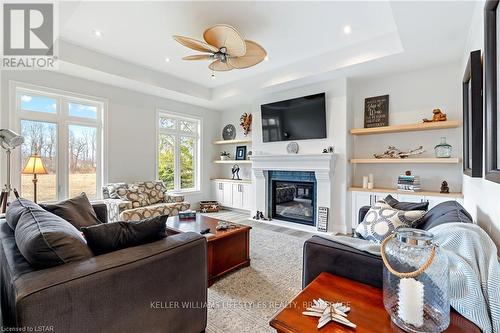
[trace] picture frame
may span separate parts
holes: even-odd
[[[389,126],[389,95],[382,95],[373,97],[365,98],[364,113],[364,128],[368,128]]]
[[[500,127],[498,113],[499,108],[498,102],[497,59],[498,54],[497,49],[497,12],[499,0],[489,0],[485,2],[484,13],[484,50],[485,82],[484,96],[485,104],[485,178],[490,181],[500,183],[500,150],[499,135]]]
[[[483,175],[483,99],[482,95],[483,83],[483,75],[481,57],[481,51],[477,50],[471,52],[466,66],[462,82],[463,98],[463,173],[471,177],[477,177],[481,178]]]
[[[246,155],[247,147],[245,146],[238,146],[236,147],[235,160],[246,160]]]

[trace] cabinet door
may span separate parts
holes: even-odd
[[[254,195],[253,190],[253,186],[250,184],[243,184],[241,185],[242,195],[242,208],[246,210],[253,210]]]
[[[215,182],[213,183],[215,188],[214,188],[216,200],[220,203],[218,204],[223,204],[224,202],[224,198],[223,183],[219,182]]]
[[[424,200],[430,203],[428,208],[429,210],[436,206],[437,205],[443,202],[450,201],[455,201],[455,199],[446,197],[432,196],[425,196]]]
[[[223,194],[223,198],[222,203],[223,205],[228,207],[232,207],[233,203],[233,199],[232,186],[234,184],[228,183],[222,183]]]
[[[370,193],[364,192],[352,192],[352,228],[355,228],[358,224],[358,217],[360,208],[364,206],[371,206],[374,201],[374,195]]]
[[[232,206],[234,208],[242,209],[243,207],[243,197],[242,188],[241,190],[242,185],[240,184],[231,184],[232,186],[232,195],[233,199]]]

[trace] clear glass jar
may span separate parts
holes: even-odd
[[[391,273],[386,265],[384,265],[383,276],[383,285],[384,305],[392,320],[399,327],[407,332],[442,332],[449,326],[450,318],[450,305],[448,293],[448,259],[433,242],[433,235],[427,231],[409,228],[401,228],[396,231],[394,236],[384,241],[382,249],[386,262],[397,275]],[[418,273],[418,276],[406,276],[400,277],[401,273],[409,275]]]
[[[435,146],[435,156],[438,158],[451,158],[452,146],[446,142],[446,137],[441,137],[441,143]]]

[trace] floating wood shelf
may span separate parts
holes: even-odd
[[[251,184],[252,182],[252,180],[248,179],[236,180],[225,178],[213,178],[212,181],[222,182],[237,183],[246,183]]]
[[[373,158],[355,158],[350,160],[350,163],[355,164],[456,164],[460,163],[460,158],[399,158],[401,159],[383,158],[379,159]]]
[[[406,195],[429,196],[447,197],[454,198],[463,198],[463,194],[458,192],[448,193],[443,193],[432,191],[423,191],[415,192],[401,191],[396,189],[384,188],[365,189],[361,187],[350,187],[349,190],[351,192],[357,192],[380,193],[386,193],[390,194],[393,193]]]
[[[443,129],[456,128],[461,126],[461,122],[457,120],[447,120],[449,121],[438,122],[424,123],[401,125],[396,125],[379,127],[371,128],[359,128],[351,129],[350,133],[354,135],[368,135],[372,134],[395,133],[400,132],[421,131]]]
[[[253,162],[250,160],[216,160],[212,162],[218,164],[250,164]]]
[[[245,139],[224,140],[213,141],[213,144],[218,145],[222,145],[237,144],[250,143],[253,141],[249,138],[245,138]]]

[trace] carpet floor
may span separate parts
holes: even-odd
[[[254,332],[275,332],[269,325],[269,321],[277,311],[285,306],[301,289],[302,259],[302,250],[303,244],[312,234],[304,232],[257,222],[248,219],[248,215],[232,212],[205,214],[209,216],[252,226],[250,234],[250,249],[251,265],[224,277],[211,286],[208,291],[208,323],[206,332],[213,333]]]

